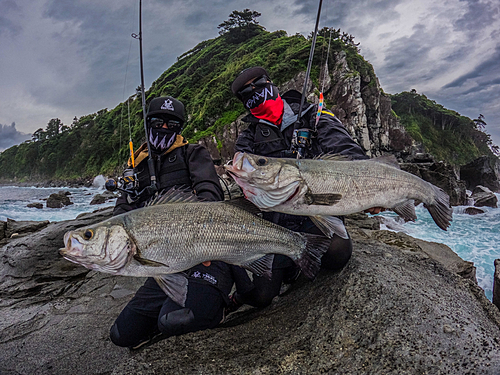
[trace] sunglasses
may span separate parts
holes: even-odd
[[[148,122],[150,127],[156,129],[162,128],[165,123],[169,129],[172,128],[177,128],[181,126],[180,122],[175,120],[170,119],[166,119],[158,117],[151,117]]]
[[[245,86],[240,90],[238,91],[238,95],[245,96],[249,94],[257,88],[260,88],[265,87],[267,83],[272,83],[268,77],[264,75],[263,76],[255,78],[252,82]]]

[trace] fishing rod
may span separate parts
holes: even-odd
[[[149,188],[150,189],[149,193],[152,194],[157,191],[155,166],[154,165],[154,160],[152,156],[149,138],[148,136],[147,125],[146,101],[145,96],[144,71],[143,59],[142,28],[142,0],[139,0],[139,35],[133,34],[131,36],[139,40],[140,50],[140,61],[141,83],[141,92],[143,112],[143,121],[148,151],[148,166],[150,177],[151,184]]]
[[[141,85],[141,94],[143,114],[143,122],[145,133],[148,152],[148,166],[151,184],[140,192],[136,192],[138,180],[134,170],[135,166],[133,148],[131,138],[129,143],[131,154],[132,169],[125,169],[123,178],[121,179],[122,187],[119,187],[117,182],[112,179],[108,180],[105,185],[106,189],[112,191],[119,190],[137,198],[139,196],[146,190],[151,195],[158,191],[156,180],[155,162],[152,156],[150,143],[147,128],[147,118],[145,93],[144,74],[142,34],[142,0],[139,0],[139,34],[132,33],[131,36],[135,39],[139,40]]]
[[[318,8],[317,15],[311,48],[302,92],[298,116],[294,126],[294,131],[292,141],[292,150],[296,152],[297,156],[297,159],[303,158],[307,149],[310,145],[311,135],[311,130],[308,128],[301,128],[302,108],[304,104],[307,90],[308,80],[310,75],[314,53],[321,11],[323,0],[320,0]]]

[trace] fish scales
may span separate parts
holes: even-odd
[[[126,227],[139,248],[146,249],[142,254],[148,259],[164,262],[166,258],[169,264],[178,264],[182,268],[195,257],[199,259],[223,260],[231,263],[245,255],[248,259],[249,249],[255,254],[253,258],[258,259],[270,248],[269,237],[274,239],[272,246],[277,253],[289,253],[291,249],[297,249],[293,255],[298,255],[301,249],[297,244],[304,244],[304,240],[298,235],[291,237],[290,233],[282,231],[276,226],[269,226],[267,221],[262,220],[257,226],[258,217],[229,205],[199,202],[180,205],[172,204],[148,207],[148,210],[130,212],[126,219]],[[179,249],[175,252],[169,252],[167,259],[164,250],[169,248]],[[236,247],[236,251],[228,250]]]
[[[301,160],[296,162],[301,175],[312,194],[338,193],[342,195],[342,199],[331,208],[331,215],[342,215],[361,211],[375,206],[390,207],[395,204],[404,202],[409,199],[410,195],[420,200],[424,200],[431,192],[428,186],[418,183],[420,179],[413,175],[388,165],[371,161],[322,161],[319,165],[313,160]],[[384,190],[379,189],[383,182]],[[396,202],[394,197],[401,197]]]
[[[128,212],[91,226],[67,232],[64,237],[65,248],[60,249],[60,253],[68,260],[94,270],[118,275],[133,276],[151,276],[163,278],[167,275],[183,271],[203,262],[218,260],[245,267],[258,274],[270,276],[272,260],[267,254],[281,254],[291,257],[301,268],[307,277],[314,278],[319,270],[321,257],[328,249],[330,242],[326,237],[304,233],[297,233],[263,219],[255,213],[256,207],[246,202],[238,200],[229,202],[193,202],[193,196],[184,192],[172,189],[149,206]]]

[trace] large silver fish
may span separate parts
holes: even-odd
[[[345,215],[365,210],[374,207],[382,207],[391,209],[406,220],[416,220],[413,200],[422,201],[437,225],[445,231],[452,219],[452,209],[449,203],[449,196],[441,189],[411,174],[401,170],[395,165],[390,165],[390,159],[384,158],[365,160],[350,160],[337,156],[325,155],[317,159],[294,159],[265,157],[246,153],[236,152],[232,164],[224,167],[243,190],[245,197],[262,210],[309,216],[328,235],[335,233],[343,237],[343,226],[329,215]]]
[[[264,220],[255,214],[256,208],[243,199],[239,202],[201,202],[182,192],[171,190],[153,205],[125,213],[89,227],[67,232],[64,237],[65,248],[60,249],[61,255],[69,261],[80,264],[90,269],[117,275],[134,276],[159,276],[183,271],[203,262],[217,260],[244,267],[257,274],[271,275],[272,254],[282,254],[290,257],[300,266],[306,276],[313,278],[319,270],[321,256],[328,249],[329,241],[326,237],[297,233]],[[250,212],[251,206],[254,212]]]

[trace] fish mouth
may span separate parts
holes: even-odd
[[[248,159],[243,152],[236,152],[232,161],[232,164],[228,164],[224,166],[226,170],[233,178],[236,176],[240,177],[243,176],[247,176],[256,170],[252,165]]]
[[[68,256],[73,256],[71,257],[77,256],[82,254],[83,248],[83,244],[79,242],[76,238],[73,237],[71,232],[67,232],[64,236],[64,239],[65,247],[60,249],[59,251],[62,256],[69,260]]]

